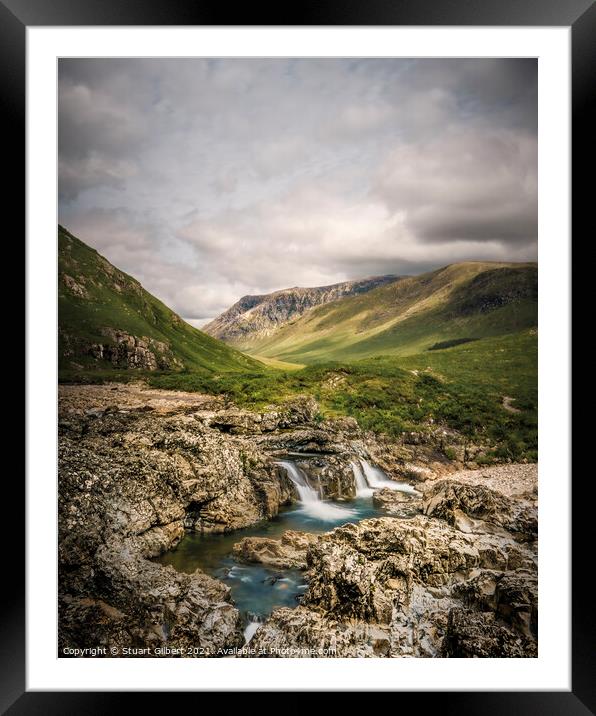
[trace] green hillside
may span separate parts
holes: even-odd
[[[189,325],[160,301],[145,290],[138,281],[116,268],[102,256],[63,228],[59,226],[58,235],[59,365],[62,373],[96,370],[137,368],[141,370],[189,370],[205,372],[261,370],[263,365]]]
[[[225,395],[238,404],[253,409],[261,409],[273,403],[279,403],[301,394],[312,395],[321,405],[322,417],[353,416],[364,429],[396,436],[408,431],[426,430],[440,424],[454,429],[473,441],[487,442],[496,448],[489,453],[488,460],[537,460],[537,330],[529,329],[515,334],[485,338],[448,348],[407,356],[385,356],[347,363],[316,364],[299,370],[249,374],[235,373],[213,376],[188,373],[151,375],[147,381],[155,387],[186,390]]]
[[[251,347],[250,353],[289,362],[312,364],[330,361],[350,361],[382,355],[409,355],[426,351],[439,344],[515,333],[537,325],[537,265],[533,263],[522,264],[481,262],[467,262],[447,266],[441,269],[386,285],[364,294],[347,298],[315,308],[307,314]]]

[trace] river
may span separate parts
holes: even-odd
[[[295,569],[274,569],[258,564],[239,563],[232,555],[233,545],[246,536],[277,538],[287,529],[313,533],[327,532],[337,526],[382,514],[373,504],[372,495],[375,489],[386,487],[406,492],[415,491],[409,484],[392,481],[378,468],[363,460],[352,463],[357,495],[355,499],[341,502],[325,499],[322,488],[290,459],[278,461],[296,487],[299,501],[289,507],[282,508],[278,516],[245,529],[223,534],[208,534],[190,533],[185,536],[175,550],[165,553],[156,561],[172,566],[178,571],[190,573],[198,569],[223,581],[230,586],[233,599],[245,622],[245,636],[248,641],[260,623],[275,609],[282,606],[296,606],[307,585],[303,571]]]

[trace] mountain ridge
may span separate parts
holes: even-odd
[[[252,355],[305,364],[332,361],[354,360],[386,354],[406,355],[425,351],[435,343],[463,338],[472,339],[518,332],[537,325],[537,264],[532,262],[469,262],[454,263],[421,275],[406,277],[357,296],[351,296],[316,307],[295,321],[279,328],[271,335],[255,341],[245,349]]]
[[[403,277],[387,274],[314,287],[292,287],[278,290],[267,294],[245,295],[229,308],[202,328],[208,334],[240,349],[249,348],[252,344],[273,334],[276,330],[308,313],[313,308],[354,295],[359,295],[392,282],[398,281]]]

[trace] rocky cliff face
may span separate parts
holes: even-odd
[[[313,307],[349,296],[361,294],[388,283],[398,280],[398,276],[388,275],[353,281],[349,281],[323,287],[305,288],[298,287],[277,291],[271,294],[242,297],[238,302],[202,329],[209,334],[239,348],[249,347],[252,341],[269,336],[278,328],[302,316]]]
[[[182,369],[184,365],[173,353],[168,343],[145,336],[135,336],[120,330],[105,327],[100,330],[101,334],[106,338],[105,342],[90,342],[83,344],[76,339],[63,332],[62,337],[63,341],[68,347],[64,349],[63,354],[67,356],[71,355],[75,356],[80,355],[92,358],[100,365],[104,362],[115,368],[149,370],[149,371],[162,370]]]

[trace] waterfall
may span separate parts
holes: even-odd
[[[366,460],[360,459],[361,469],[352,462],[358,496],[369,496],[374,490],[378,489],[387,488],[400,491],[407,493],[418,493],[409,483],[392,481],[380,468],[370,465]]]
[[[295,486],[299,495],[300,502],[307,504],[317,502],[321,500],[321,498],[317,491],[310,486],[306,475],[303,470],[298,467],[294,462],[288,461],[281,461],[277,463],[284,467],[288,476]]]
[[[292,461],[286,460],[282,460],[277,463],[285,469],[289,478],[295,486],[299,496],[299,501],[302,506],[302,511],[310,517],[318,520],[327,521],[339,521],[348,517],[354,514],[353,510],[342,506],[335,505],[323,499],[323,494],[322,487],[319,480],[319,486],[320,492],[310,486],[306,473]]]
[[[351,461],[351,465],[354,476],[356,488],[356,497],[370,497],[373,492],[366,479],[361,465]]]

